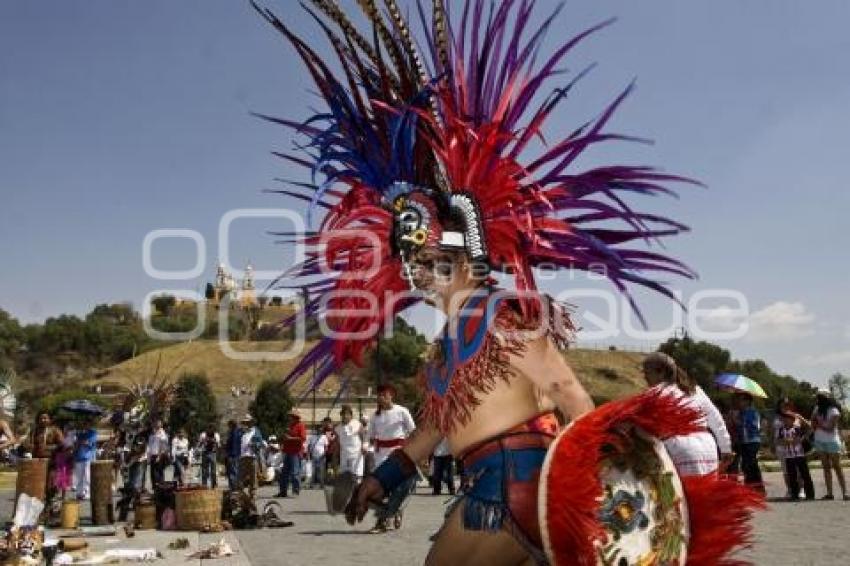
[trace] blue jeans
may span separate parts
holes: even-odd
[[[173,476],[175,481],[177,481],[179,485],[183,485],[184,481],[184,476],[186,469],[186,467],[184,463],[188,463],[188,459],[183,460],[180,456],[174,459],[173,464],[174,475]]]
[[[746,443],[741,445],[742,451],[741,458],[742,472],[743,470],[745,484],[756,486],[762,486],[763,482],[762,477],[758,463],[758,454],[760,447],[760,443]]]
[[[144,486],[146,471],[146,462],[134,462],[129,466],[126,484],[125,487],[129,487],[136,492],[141,491]]]
[[[209,479],[210,487],[215,488],[217,487],[217,462],[215,453],[203,453],[201,461],[202,486],[207,486]]]
[[[310,484],[312,488],[317,485],[324,488],[326,472],[326,456],[322,456],[317,458],[313,458],[312,461],[313,472]]]
[[[279,483],[279,490],[281,494],[286,495],[288,491],[289,484],[291,483],[294,495],[299,495],[301,485],[300,481],[301,467],[301,459],[299,454],[284,454],[283,472],[280,476]]]
[[[157,486],[165,481],[165,469],[168,464],[165,458],[161,457],[149,462],[150,477],[152,490],[156,490]]]
[[[226,458],[226,472],[229,489],[233,490],[237,489],[238,485],[238,456],[230,456]]]

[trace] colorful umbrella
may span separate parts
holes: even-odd
[[[720,386],[740,392],[747,393],[755,397],[767,398],[768,396],[760,385],[753,380],[741,374],[726,373],[718,375],[715,379],[715,383]]]

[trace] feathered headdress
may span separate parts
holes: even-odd
[[[274,283],[280,288],[300,288],[307,294],[306,316],[326,317],[328,325],[347,339],[326,336],[304,357],[289,376],[293,380],[313,366],[315,387],[346,359],[358,362],[381,328],[418,299],[409,295],[406,265],[412,253],[426,244],[466,250],[472,260],[514,275],[518,291],[535,290],[534,266],[602,272],[633,303],[627,285],[636,284],[675,297],[653,274],[672,273],[690,277],[694,274],[683,264],[667,256],[631,245],[682,232],[686,227],[667,218],[636,211],[623,199],[627,195],[672,194],[667,183],[689,180],[644,167],[613,165],[575,172],[573,163],[589,146],[603,141],[633,139],[603,130],[632,87],[619,94],[598,117],[530,157],[532,140],[543,139],[541,128],[586,71],[541,97],[544,87],[560,74],[559,64],[573,47],[609,22],[593,27],[568,41],[544,58],[540,44],[560,8],[535,29],[529,29],[533,0],[465,1],[459,22],[453,21],[444,1],[433,0],[430,18],[420,1],[416,5],[421,32],[418,43],[395,0],[357,0],[372,29],[359,32],[335,0],[312,0],[304,6],[325,33],[336,55],[335,70],[269,10],[254,6],[295,47],[328,107],[303,122],[263,116],[306,137],[297,154],[277,154],[309,171],[312,180],[277,192],[309,202],[309,217],[320,209],[325,212],[315,232],[286,235],[306,249],[306,260]],[[463,229],[443,229],[451,218]]]

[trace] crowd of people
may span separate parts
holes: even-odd
[[[704,431],[682,437],[674,437],[665,441],[665,445],[680,475],[700,475],[716,472],[735,477],[742,475],[744,483],[758,491],[765,492],[759,457],[768,439],[763,436],[764,423],[751,395],[743,392],[734,392],[734,406],[721,413],[700,387],[666,354],[656,352],[647,357],[644,363],[644,373],[647,383],[665,394],[684,400],[685,405],[698,410]],[[821,463],[826,489],[823,500],[834,500],[833,475],[836,479],[844,500],[850,500],[840,459],[845,450],[840,431],[841,408],[830,392],[822,389],[817,392],[814,411],[808,419],[802,416],[788,397],[780,398],[776,404],[771,430],[774,452],[781,465],[786,488],[786,496],[790,501],[813,500],[816,496],[809,466],[810,457],[814,454]]]
[[[90,498],[91,462],[105,453],[114,454],[116,477],[123,476],[125,486],[137,492],[165,481],[168,468],[176,484],[196,483],[217,488],[220,462],[230,490],[240,487],[240,460],[253,459],[258,482],[278,485],[277,497],[297,496],[303,488],[324,488],[330,477],[349,472],[357,481],[380,465],[393,451],[403,445],[416,426],[408,409],[394,402],[394,389],[384,385],[379,391],[377,412],[369,418],[365,414],[356,419],[351,405],[341,406],[339,423],[327,416],[309,432],[298,409],[292,409],[285,429],[265,437],[250,414],[238,423],[231,419],[223,436],[212,423],[193,440],[183,428],[169,435],[160,419],[154,419],[150,427],[131,438],[117,429],[109,440],[99,445],[95,420],[78,418],[56,425],[48,413],[40,413],[31,431],[19,440],[6,421],[0,420],[0,448],[15,449],[18,455],[49,459],[51,493],[64,499],[69,489],[80,501]],[[705,393],[667,354],[655,353],[647,357],[643,366],[646,383],[666,395],[671,395],[699,413],[704,431],[665,440],[665,445],[680,475],[700,475],[715,472],[732,476],[742,475],[744,483],[758,490],[764,491],[759,455],[769,440],[763,435],[764,421],[750,394],[735,393],[734,406],[721,413]],[[841,408],[827,390],[817,392],[815,409],[809,418],[802,416],[787,396],[777,401],[771,430],[774,453],[781,465],[788,498],[793,501],[816,498],[809,462],[815,453],[823,470],[826,492],[820,499],[834,499],[834,478],[844,500],[850,499],[840,460],[844,447],[840,433]],[[435,495],[456,493],[456,463],[445,438],[436,447],[425,468]],[[387,521],[379,520],[374,530],[383,531],[389,527]]]

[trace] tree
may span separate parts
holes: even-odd
[[[172,434],[181,429],[185,429],[190,437],[194,439],[211,424],[217,426],[219,417],[217,411],[216,399],[207,377],[203,373],[187,374],[181,376],[176,385],[174,396],[169,413],[168,426]]]
[[[288,416],[294,404],[291,394],[287,385],[278,378],[268,378],[261,383],[254,400],[249,407],[249,411],[256,421],[257,425],[265,436],[283,433],[287,426]]]
[[[87,322],[96,320],[100,320],[115,326],[121,325],[126,326],[130,326],[140,323],[140,318],[129,303],[117,303],[113,304],[98,304],[86,317]]]
[[[687,335],[682,338],[672,338],[660,346],[658,350],[671,356],[681,368],[685,370],[706,392],[713,388],[714,378],[719,374],[727,370],[732,357],[728,351],[716,345],[704,341],[696,342]]]
[[[25,334],[18,321],[5,311],[0,308],[0,367],[11,367],[16,357],[19,350],[25,343]]]
[[[829,379],[828,386],[834,398],[843,406],[845,405],[850,397],[850,378],[849,378],[841,373],[834,373]]]
[[[391,383],[397,388],[397,401],[415,409],[421,403],[421,391],[414,379],[423,365],[428,345],[427,339],[401,317],[396,317],[393,329],[394,331],[390,338],[382,338],[370,352],[363,375],[371,383]]]
[[[668,354],[694,379],[717,404],[728,404],[728,395],[718,390],[714,383],[714,379],[718,374],[726,372],[743,374],[760,384],[767,394],[769,399],[774,400],[787,396],[799,411],[809,415],[813,404],[815,388],[807,382],[801,382],[790,376],[777,374],[762,360],[733,360],[728,351],[716,345],[703,341],[696,342],[687,335],[682,338],[672,338],[660,346],[658,350]]]
[[[215,289],[212,283],[207,283],[205,289],[205,298],[208,300],[214,300],[215,298]]]
[[[394,331],[390,338],[382,338],[372,351],[366,371],[366,375],[372,379],[393,381],[413,377],[417,374],[423,363],[423,356],[428,346],[427,339],[403,319],[397,316],[393,327]]]
[[[166,316],[170,314],[171,310],[176,305],[176,299],[173,295],[162,294],[151,299],[151,303],[159,314]]]

